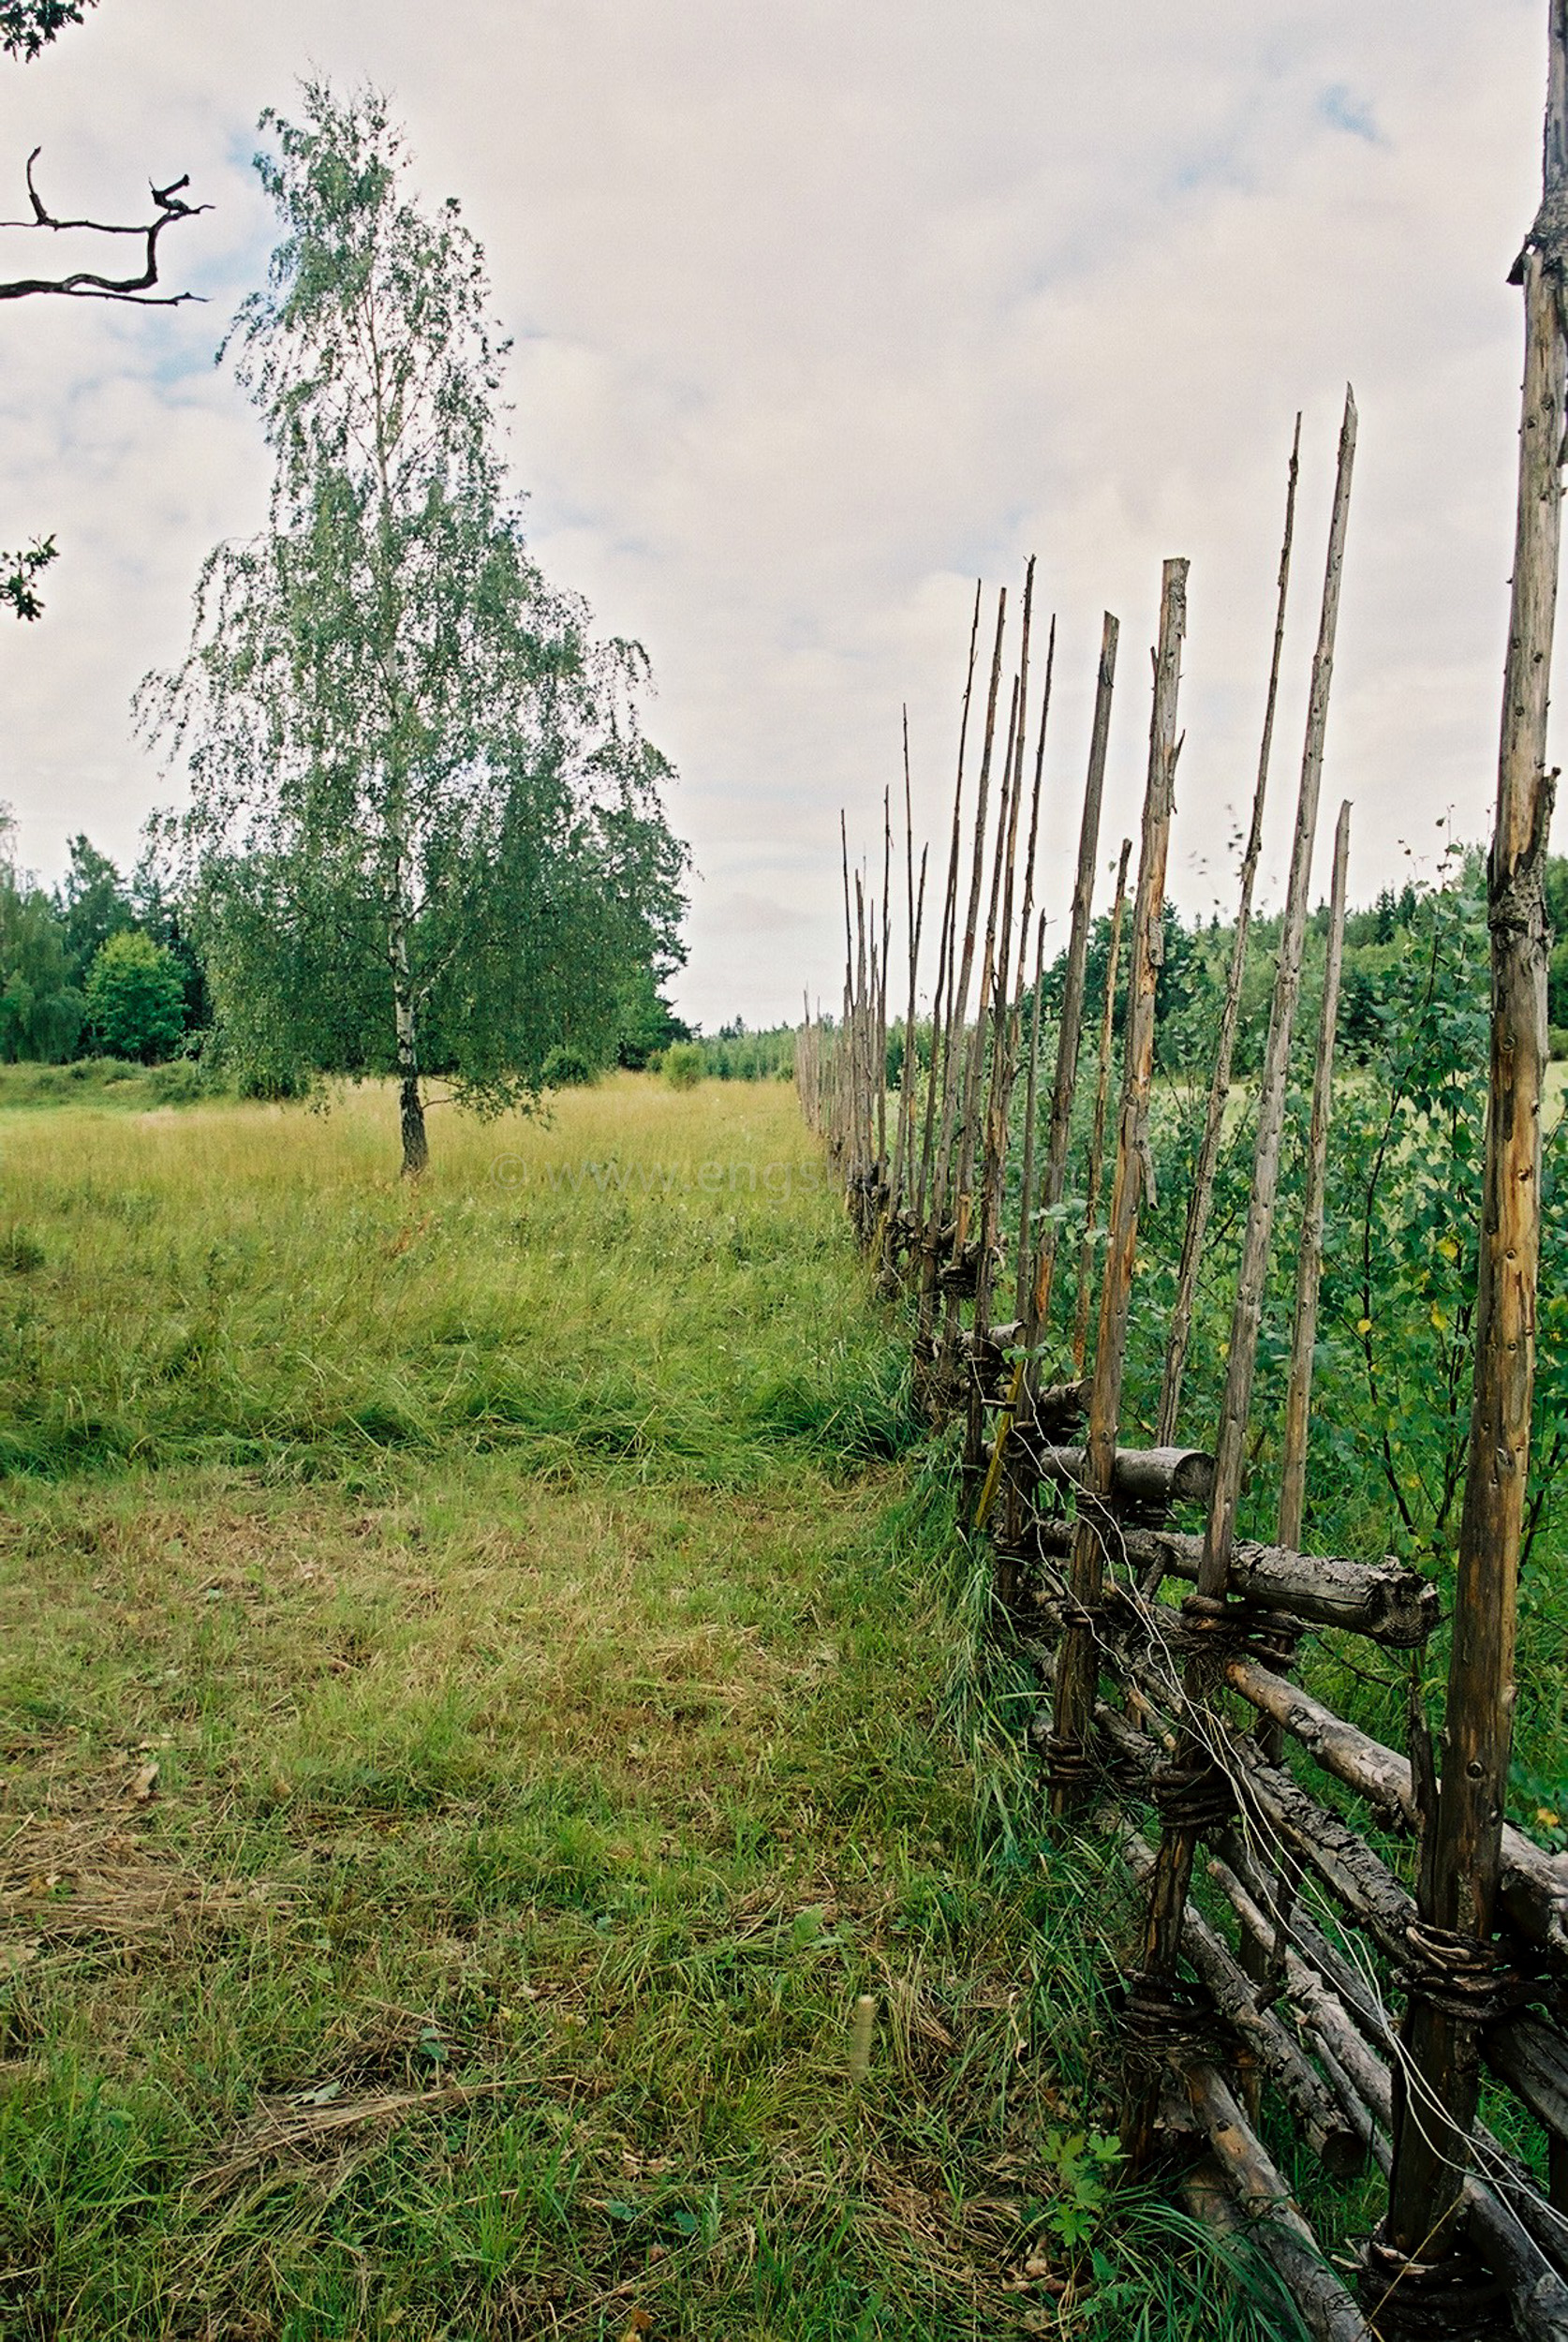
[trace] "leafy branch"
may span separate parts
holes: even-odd
[[[65,27],[82,22],[85,6],[96,5],[96,0],[0,0],[0,51],[29,63],[37,58]]]
[[[55,540],[52,536],[35,543],[30,549],[14,554],[0,554],[0,602],[10,607],[19,620],[35,621],[42,615],[43,606],[36,589],[36,581],[40,571],[57,557]]]

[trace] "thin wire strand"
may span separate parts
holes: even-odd
[[[1266,1869],[1287,1869],[1297,1881],[1295,1892],[1339,1934],[1338,1914],[1318,1882],[1302,1870],[1296,1857],[1253,1801],[1250,1779],[1206,1710],[1189,1701],[1166,1638],[1154,1618],[1155,1605],[1141,1596],[1117,1520],[1105,1501],[1078,1489],[1079,1508],[1090,1501],[1102,1542],[1102,1556],[1111,1583],[1133,1599],[1158,1680],[1176,1704],[1176,1720],[1188,1729],[1235,1791],[1242,1838],[1253,1859]],[[1447,2110],[1410,2055],[1366,1948],[1354,1934],[1339,1948],[1364,1984],[1389,2059],[1405,2083],[1407,2109],[1427,2146],[1444,2167],[1465,2177],[1485,2175],[1506,2212],[1529,2233],[1509,2198],[1528,2198],[1533,2211],[1568,2243],[1568,2219],[1519,2176],[1503,2153],[1472,2130],[1468,2139],[1468,2159],[1460,2162],[1438,2144],[1422,2115],[1428,2112],[1447,2122]],[[1270,1888],[1266,1894],[1267,1915],[1309,1969],[1318,1968],[1306,1938],[1296,1932]],[[1108,1672],[1117,1673],[1121,1659],[1090,1622],[1089,1631]],[[1043,1559],[1042,1571],[1060,1596],[1070,1593],[1065,1579]],[[1113,1555],[1112,1537],[1120,1550]]]

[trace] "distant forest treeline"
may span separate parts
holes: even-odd
[[[0,808],[0,1060],[61,1064],[93,1055],[151,1064],[203,1056],[213,1034],[213,1005],[204,960],[182,905],[159,875],[156,854],[149,852],[127,882],[115,864],[81,833],[70,841],[68,869],[52,890],[16,865],[10,820]],[[669,1009],[651,966],[637,971],[621,988],[618,1015],[603,1061],[640,1069],[673,1042],[690,1038],[688,1028]],[[561,1077],[581,1080],[602,1069],[585,1061],[577,1045],[559,1051]]]
[[[159,878],[155,854],[148,853],[129,880],[82,834],[72,839],[67,876],[51,890],[16,867],[7,824],[0,829],[0,1060],[62,1063],[91,1054],[151,1063],[202,1056],[212,1031],[212,1003],[203,960],[178,899]],[[1379,1055],[1408,995],[1411,966],[1429,945],[1440,916],[1471,927],[1478,966],[1486,959],[1486,935],[1478,912],[1479,860],[1456,851],[1442,883],[1383,890],[1369,906],[1348,916],[1339,1028],[1341,1062],[1365,1064]],[[612,1063],[638,1070],[656,1063],[672,1042],[695,1040],[709,1077],[750,1081],[793,1077],[795,1028],[751,1031],[737,1018],[711,1035],[697,1035],[671,1010],[649,966],[624,986],[616,1028],[599,1063],[590,1064],[567,1042],[553,1071],[559,1081],[588,1078]],[[1234,930],[1216,917],[1189,925],[1168,912],[1158,999],[1160,1062],[1168,1075],[1205,1071],[1209,1063]],[[1265,1037],[1280,922],[1267,916],[1253,923],[1236,1048],[1238,1073],[1255,1071]],[[1568,856],[1547,863],[1548,907],[1557,941],[1550,956],[1548,1007],[1554,1056],[1568,1057]],[[1085,1025],[1096,1028],[1102,1000],[1111,923],[1102,915],[1091,932]],[[1305,982],[1308,1030],[1320,980],[1326,907],[1315,913]],[[898,1086],[904,1050],[903,1002],[889,1001],[888,1078]],[[1041,1004],[1048,1027],[1059,1006],[1064,956],[1047,968]],[[930,1027],[922,1019],[916,1040],[924,1063]]]
[[[1484,874],[1479,851],[1453,847],[1439,882],[1383,889],[1369,906],[1348,914],[1337,1045],[1340,1062],[1364,1065],[1381,1057],[1409,1002],[1411,978],[1439,932],[1463,931],[1478,969],[1486,968],[1487,943],[1481,905]],[[1168,910],[1157,1001],[1159,1063],[1166,1075],[1207,1074],[1235,930],[1217,916],[1188,925]],[[708,1075],[724,1079],[793,1078],[795,1027],[751,1032],[738,1020],[700,1042]],[[1252,921],[1235,1061],[1240,1075],[1256,1071],[1265,1042],[1280,923],[1278,914]],[[1549,960],[1548,1012],[1553,1057],[1568,1058],[1568,856],[1552,856],[1547,862],[1546,893],[1554,942]],[[1084,1029],[1092,1033],[1100,1020],[1109,953],[1110,918],[1102,914],[1090,934]],[[1302,1031],[1315,1029],[1328,914],[1326,903],[1312,915],[1303,990]],[[906,1001],[889,997],[887,1070],[890,1087],[899,1085],[904,1052]],[[1043,1019],[1048,1030],[1059,1010],[1066,952],[1048,964],[1042,991]],[[921,1065],[926,1064],[931,1027],[924,1016],[915,1029]],[[1023,1015],[1027,1030],[1032,1000],[1026,992]]]

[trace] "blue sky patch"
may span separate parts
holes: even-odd
[[[1370,144],[1382,146],[1388,142],[1377,123],[1370,101],[1358,96],[1344,83],[1331,85],[1323,91],[1317,101],[1317,110],[1323,119],[1332,126]]]

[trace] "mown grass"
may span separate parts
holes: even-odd
[[[624,2336],[949,2338],[1022,2333],[1201,2341],[1292,2332],[1154,2201],[1109,2201],[1072,2144],[1107,2121],[1101,1994],[1125,1895],[1090,1845],[1043,1838],[1014,1751],[1026,1691],[983,1659],[984,1580],[954,1536],[947,1460],[914,1450],[902,1376],[906,1329],[877,1311],[787,1093],[708,1085],[687,1098],[630,1078],[563,1101],[551,1126],[436,1120],[436,1170],[415,1194],[397,1186],[389,1102],[362,1092],[323,1119],[298,1109],[17,1112],[0,1123],[0,1448],[8,1475],[0,1562],[0,2335],[18,2337]]]

